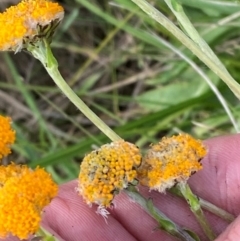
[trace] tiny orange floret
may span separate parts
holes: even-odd
[[[12,129],[11,124],[11,118],[2,116],[0,116],[0,160],[5,156],[6,156],[11,153],[11,149],[10,148],[11,144],[13,144],[15,140],[15,131]]]
[[[20,166],[13,163],[7,166],[0,166],[0,237],[5,238],[10,234],[16,236],[20,239],[27,239],[30,235],[34,234],[38,231],[41,219],[41,213],[43,208],[51,202],[52,198],[56,196],[59,187],[52,181],[50,174],[40,167],[33,170],[24,165]]]
[[[143,160],[141,167],[137,170],[138,172],[138,178],[141,184],[147,186],[160,192],[165,192],[167,189],[172,187],[176,182],[187,181],[190,176],[194,173],[202,169],[201,159],[206,155],[207,151],[205,147],[201,141],[194,138],[187,134],[181,134],[171,137],[165,137],[157,144],[151,146]]]
[[[79,178],[79,185],[78,187],[79,193],[88,204],[95,203],[102,207],[109,207],[111,204],[115,194],[127,187],[129,183],[132,183],[135,179],[137,174],[135,170],[141,163],[141,155],[139,150],[134,144],[120,140],[103,146],[97,150],[96,150],[85,156],[81,164]],[[127,169],[125,168],[127,165]]]

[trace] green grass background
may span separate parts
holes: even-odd
[[[144,13],[129,0],[63,0],[58,3],[62,3],[65,10],[65,17],[52,42],[52,49],[59,62],[59,69],[66,80],[90,108],[123,138],[137,144],[143,151],[150,143],[159,141],[163,135],[171,135],[181,132],[186,132],[197,138],[204,139],[236,132],[229,118],[218,99],[206,83],[189,64],[172,50],[163,45],[161,39],[165,40],[196,64],[211,80],[225,98],[238,126],[240,126],[240,111],[239,101],[222,81],[162,27]],[[4,162],[26,163],[33,167],[38,165],[43,166],[52,173],[55,180],[60,184],[78,177],[79,164],[86,153],[109,141],[103,134],[70,103],[56,87],[40,63],[28,54],[23,52],[15,54],[1,52],[0,57],[0,113],[11,116],[17,133],[17,141],[13,148],[13,154],[6,158]],[[239,82],[240,70],[240,6],[237,1],[181,0],[188,16],[201,35],[208,43],[224,64],[235,79]],[[176,19],[162,0],[153,0],[152,4],[177,24]],[[19,1],[5,0],[0,3],[1,10]]]

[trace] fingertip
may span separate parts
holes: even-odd
[[[240,216],[236,218],[226,229],[215,241],[235,241],[240,240]]]
[[[240,134],[232,134],[234,135],[229,135],[212,138],[204,142],[208,149],[208,153],[206,157],[202,160],[203,168],[202,170],[195,174],[190,178],[189,182],[194,192],[202,198],[228,211],[233,214],[238,215],[240,212],[240,207],[238,204],[240,200],[240,195],[239,188],[240,182],[239,173],[240,167],[239,156],[240,138]]]
[[[96,205],[89,207],[78,194],[76,190],[77,184],[76,180],[69,183],[64,184],[60,186],[59,194],[58,195],[45,210],[43,220],[43,224],[47,230],[52,231],[60,236],[63,240],[74,241],[84,240],[88,241],[97,240],[111,241],[114,240],[118,241],[123,240],[135,241],[135,238],[123,228],[121,224],[110,215],[108,216],[107,221],[101,216],[96,213],[97,209]]]

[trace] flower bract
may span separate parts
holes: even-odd
[[[141,163],[141,155],[139,149],[135,145],[125,141],[121,140],[104,145],[99,149],[94,151],[87,155],[86,155],[81,164],[79,178],[79,185],[78,189],[80,194],[83,198],[88,204],[96,203],[102,207],[106,207],[110,206],[115,194],[121,190],[127,187],[129,183],[133,183],[135,180],[137,174],[136,169]]]
[[[41,213],[43,208],[50,203],[51,199],[56,196],[58,188],[56,184],[52,180],[50,175],[43,168],[37,168],[33,170],[24,165],[20,166],[13,163],[7,166],[0,166],[0,238],[6,238],[10,234],[21,239],[27,239],[29,235],[35,234],[39,228],[41,217]]]
[[[17,52],[24,48],[30,43],[32,44],[44,35],[49,34],[63,18],[64,14],[63,8],[57,3],[52,2],[48,0],[22,0],[20,3],[7,9],[2,13],[0,13],[0,24],[1,28],[0,35],[0,51],[13,51]]]
[[[170,137],[164,137],[158,144],[152,145],[148,151],[143,159],[141,167],[138,170],[138,176],[139,182],[143,185],[147,186],[151,189],[157,190],[164,193],[167,188],[171,188],[176,182],[187,181],[190,176],[202,168],[201,160],[207,153],[206,149],[201,141],[194,138],[187,134],[181,134],[176,136]]]
[[[0,160],[5,156],[11,153],[10,146],[10,145],[14,143],[15,139],[15,132],[11,127],[11,118],[2,116],[0,116]]]

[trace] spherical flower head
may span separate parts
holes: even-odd
[[[0,160],[5,156],[6,156],[11,153],[10,146],[14,143],[15,139],[15,132],[11,127],[11,118],[2,116],[0,116]]]
[[[150,187],[150,189],[158,190],[160,192],[165,192],[166,188],[171,188],[175,183],[180,182],[186,182],[191,175],[196,172],[202,169],[201,160],[207,153],[206,149],[201,141],[194,138],[187,134],[178,134],[180,135],[169,137],[165,137],[157,144],[151,146],[143,160],[141,167],[138,170],[138,174],[139,182],[143,185]]]
[[[43,208],[50,203],[51,199],[56,196],[58,189],[57,185],[52,180],[50,175],[43,168],[37,168],[33,170],[24,165],[23,166],[17,165],[13,163],[7,166],[0,166],[0,237],[5,238],[10,234],[21,239],[27,239],[29,235],[36,233],[38,231],[41,219],[41,213]]]
[[[6,11],[0,14],[0,24],[1,28],[0,35],[0,51],[19,51],[23,48],[26,48],[29,44],[33,44],[39,39],[46,36],[51,36],[59,22],[61,21],[64,15],[63,9],[58,3],[54,3],[50,1],[46,0],[22,0],[20,3],[7,9]]]
[[[101,207],[109,207],[111,204],[115,194],[127,187],[129,183],[134,183],[136,176],[136,168],[140,165],[141,161],[141,155],[139,149],[133,144],[120,140],[109,144],[103,145],[100,149],[96,150],[85,156],[81,164],[79,178],[79,188],[78,186],[79,193],[88,204],[92,204],[93,203],[97,204]]]

